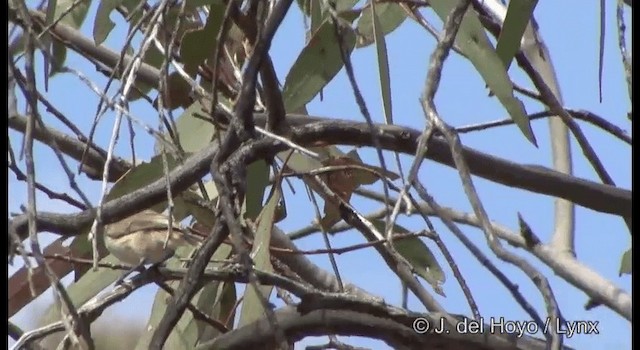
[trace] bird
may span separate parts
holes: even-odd
[[[194,234],[192,230],[182,227],[179,223],[173,222],[171,233],[167,240],[169,221],[168,215],[161,214],[149,209],[146,209],[119,221],[105,226],[104,235],[105,245],[109,252],[121,261],[134,267],[128,271],[115,283],[120,284],[127,275],[147,264],[157,265],[165,261],[173,256],[177,248],[187,245],[197,246],[202,241],[202,237]]]

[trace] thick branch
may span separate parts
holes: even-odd
[[[473,174],[489,180],[510,186],[565,199],[594,210],[629,217],[631,212],[631,191],[620,189],[612,186],[602,185],[568,176],[541,166],[525,166],[485,154],[465,147],[465,157]],[[62,24],[56,24],[51,30],[55,37],[69,44],[71,48],[82,54],[87,55],[109,66],[114,66],[120,55],[102,46],[96,47],[91,39],[85,38],[80,32]],[[398,145],[383,144],[386,149],[415,154],[416,139],[419,133],[413,130],[394,126],[378,126],[385,130],[385,140],[398,143]],[[427,158],[453,167],[451,158],[445,143],[435,139]],[[369,130],[361,127],[361,123],[336,121],[336,124],[341,124],[350,131],[341,135],[357,133],[358,145],[371,146],[372,142],[368,136]],[[143,64],[139,71],[138,78],[148,84],[158,84],[159,71],[151,66]],[[306,124],[313,121],[333,122],[331,119],[311,118],[304,116],[288,116],[286,120],[294,125]],[[44,14],[36,11],[29,12],[37,22],[44,21]],[[349,138],[337,140],[329,137],[325,141],[329,143],[344,144]],[[265,122],[256,114],[256,125],[264,126]],[[206,173],[206,169],[199,169],[201,176]],[[125,64],[132,57],[125,55]],[[10,13],[10,17],[19,22],[17,18]]]
[[[383,340],[395,349],[479,349],[545,349],[545,342],[526,336],[521,338],[500,334],[462,334],[453,329],[447,334],[438,334],[432,333],[420,334],[413,329],[412,325],[416,319],[426,320],[434,326],[439,326],[442,318],[436,315],[418,314],[409,314],[395,308],[372,305],[353,305],[347,301],[326,302],[324,299],[307,303],[303,301],[297,310],[292,307],[286,307],[275,312],[279,324],[290,342],[298,341],[308,336],[320,336],[330,334],[350,336],[361,336]],[[210,342],[202,344],[198,349],[212,348],[221,349],[267,349],[272,342],[273,332],[265,318],[258,321],[220,336]]]
[[[631,208],[632,196],[631,191],[566,175],[541,166],[519,164],[465,147],[462,151],[470,169],[473,174],[498,183],[547,195],[564,198],[582,206],[598,211],[627,217],[631,217]],[[298,126],[292,132],[293,140],[304,146],[320,141],[330,144],[347,144],[357,146],[372,146],[369,126],[365,123],[288,114],[287,123]],[[108,224],[123,218],[134,209],[141,210],[165,200],[166,190],[164,178],[104,205],[103,212],[103,222]],[[206,148],[187,159],[183,166],[170,172],[171,193],[180,193],[207,173],[211,160],[216,153],[216,146],[213,142],[210,147]],[[91,223],[94,215],[90,210],[75,214],[38,213],[38,226],[41,230],[66,235],[77,235],[80,228]],[[415,154],[420,132],[416,130],[398,126],[378,125],[374,128],[380,135],[381,146],[388,150],[402,152],[408,154]],[[453,166],[450,151],[445,141],[438,138],[432,138],[426,157],[442,164]],[[255,151],[255,157],[272,155],[285,149],[286,145],[274,140],[266,140],[257,144],[262,148]],[[9,222],[9,228],[24,238],[27,230],[26,216],[20,215]],[[266,116],[258,114],[256,118],[256,125],[264,125]]]
[[[78,161],[82,159],[83,152],[86,146],[86,143],[74,137],[61,132],[53,128],[44,128],[36,124],[33,135],[35,139],[52,147],[49,137],[54,140],[60,151]],[[98,180],[102,178],[103,168],[106,157],[106,152],[98,147],[94,146],[87,149],[84,163],[82,169],[90,179]],[[131,166],[124,160],[118,158],[112,160],[109,175],[109,181],[114,182],[124,175],[128,171]],[[24,133],[26,129],[27,118],[19,115],[10,115],[8,119],[8,126],[12,129]]]

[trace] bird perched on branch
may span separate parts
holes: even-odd
[[[117,258],[123,262],[134,266],[117,281],[117,285],[130,273],[147,264],[159,264],[172,257],[178,247],[186,245],[196,245],[204,239],[191,230],[183,227],[174,221],[169,233],[169,217],[151,210],[145,210],[117,222],[105,226],[104,239],[107,249]]]

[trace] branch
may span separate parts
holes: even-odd
[[[566,199],[590,209],[631,218],[632,194],[630,190],[602,184],[566,175],[541,166],[519,164],[465,147],[463,147],[463,154],[472,173],[477,176],[512,187]],[[287,115],[287,123],[298,126],[292,130],[292,139],[302,145],[311,145],[320,140],[328,144],[342,144],[357,146],[371,146],[369,126],[365,123],[300,115]],[[165,179],[160,179],[151,184],[105,204],[103,208],[103,223],[107,224],[123,219],[133,210],[143,210],[166,199]],[[180,193],[207,173],[211,160],[217,151],[217,142],[186,159],[184,165],[170,172],[171,193]],[[93,210],[74,214],[39,213],[37,220],[39,229],[68,236],[79,235],[78,230],[86,225],[90,225],[94,217]],[[374,129],[380,134],[381,146],[387,150],[396,151],[414,155],[421,132],[413,129],[397,126],[377,124]],[[445,140],[432,137],[426,157],[444,165],[453,166],[451,154]],[[255,145],[254,156],[258,157],[258,152],[274,154],[281,151],[286,150],[287,146],[276,140],[269,139]],[[20,215],[9,221],[8,228],[24,239],[27,231],[27,221],[25,215]],[[265,115],[256,114],[256,125],[264,125]]]
[[[497,237],[504,240],[509,244],[515,247],[527,250],[550,268],[560,277],[593,299],[600,300],[605,305],[629,321],[632,319],[632,299],[630,294],[619,288],[612,282],[603,277],[595,271],[572,256],[563,253],[546,244],[540,242],[532,246],[528,245],[522,235],[492,221],[491,223],[492,228]],[[479,228],[481,224],[479,219],[473,214],[457,211],[453,209],[441,207],[445,215],[455,222]],[[357,190],[356,193],[384,204],[388,201],[382,194],[367,190]],[[436,216],[435,210],[426,203],[422,202],[414,209],[430,216]],[[352,228],[342,223],[333,227],[329,232],[335,233]],[[300,232],[294,239],[303,237],[311,229],[305,229]],[[401,210],[407,209],[403,203]],[[397,199],[392,197],[391,202]]]
[[[48,137],[56,143],[61,152],[80,162],[86,143],[74,137],[49,127],[42,128],[40,125],[36,125],[33,133],[34,139],[53,147],[48,141]],[[101,179],[106,156],[106,152],[93,144],[87,151],[84,162],[81,169],[89,178],[96,180]],[[111,165],[109,181],[114,182],[124,175],[130,169],[131,165],[127,161],[120,159],[113,159]],[[26,129],[27,120],[24,116],[18,115],[10,115],[8,119],[8,126],[12,129],[24,133]]]
[[[502,184],[565,199],[594,210],[627,217],[631,215],[631,192],[611,186],[603,185],[562,174],[541,166],[521,165],[464,147],[464,156],[473,174]],[[92,40],[83,36],[77,31],[68,26],[58,23],[50,29],[54,37],[69,44],[70,48],[100,61],[109,66],[114,66],[120,55],[102,46],[96,47]],[[383,130],[387,141],[391,138],[397,145],[387,143],[382,146],[388,150],[396,150],[413,155],[417,144],[416,140],[419,135],[417,131],[397,126],[388,126],[376,125],[376,129]],[[339,124],[344,128],[349,130],[346,137],[355,136],[359,141],[358,146],[371,146],[369,128],[363,128],[361,123],[298,115],[287,115],[287,121],[293,125],[303,125],[321,121]],[[446,165],[453,166],[450,154],[444,141],[435,138],[426,157]],[[160,74],[156,68],[142,63],[137,76],[145,83],[157,87]],[[348,138],[337,140],[329,134],[327,143],[357,145]],[[44,21],[44,14],[36,11],[29,11],[35,21]],[[256,114],[255,119],[256,125],[264,126],[265,122]],[[126,54],[123,63],[129,62],[132,58]],[[201,177],[206,174],[206,169],[200,169]],[[17,21],[11,15],[11,9],[8,10],[11,19]],[[42,30],[37,25],[34,30]],[[308,142],[300,142],[308,145]]]
[[[289,306],[280,309],[275,312],[279,325],[291,343],[309,336],[320,336],[330,334],[349,336],[361,336],[378,339],[397,349],[497,349],[525,349],[529,350],[545,348],[544,342],[527,336],[521,338],[504,334],[479,334],[459,333],[454,329],[448,329],[449,333],[437,334],[432,331],[422,334],[413,329],[416,321],[425,321],[435,327],[440,327],[442,320],[441,315],[408,313],[397,308],[355,301],[346,298],[311,295],[303,300],[296,308]],[[197,349],[267,349],[273,338],[273,334],[267,320],[265,318],[220,336],[213,340],[200,345]],[[468,322],[473,322],[468,319],[462,318]]]

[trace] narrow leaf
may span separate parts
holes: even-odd
[[[373,9],[375,5],[375,10],[378,23],[377,28],[377,32],[384,36],[388,35],[400,26],[404,22],[407,17],[406,13],[399,4],[391,2],[386,2],[382,3],[376,2],[371,2],[370,6],[363,10],[362,15],[358,21],[357,28],[358,37],[356,47],[359,48],[367,46],[374,43],[375,39],[373,16]]]
[[[273,227],[275,212],[281,197],[281,191],[276,184],[268,201],[257,219],[257,227],[251,254],[256,268],[265,271],[274,271],[270,261],[270,253],[269,249],[271,236],[271,231]],[[268,302],[273,286],[260,286],[257,291],[252,285],[247,285],[244,296],[240,319],[238,328],[261,318],[264,314],[264,308],[261,299],[265,298]]]
[[[264,196],[265,189],[269,183],[269,171],[270,169],[267,163],[263,160],[259,160],[247,166],[247,174],[246,205],[245,217],[254,220],[259,214],[262,209],[262,205]]]
[[[523,35],[537,4],[538,0],[510,0],[508,6],[507,13],[505,19],[496,47],[496,52],[502,61],[507,71],[515,55],[520,49]]]
[[[513,86],[502,61],[489,41],[477,13],[470,7],[465,14],[455,41],[457,45],[478,71],[491,90],[502,104],[526,138],[537,147],[537,142],[522,102],[514,96]],[[430,5],[444,22],[458,1],[443,0],[431,0]]]
[[[94,22],[93,31],[93,36],[95,44],[98,45],[102,44],[106,39],[115,26],[115,23],[109,18],[113,10],[114,10],[126,0],[103,0],[99,2]]]
[[[193,153],[198,151],[210,144],[214,137],[216,128],[212,123],[199,117],[203,112],[203,108],[200,102],[196,101],[187,108],[176,120],[175,125],[180,145],[185,152],[189,153]],[[156,142],[155,150],[158,155],[163,146],[162,142]],[[169,139],[168,134],[166,139]]]
[[[431,285],[435,292],[443,296],[445,296],[442,286],[446,278],[443,270],[436,259],[434,255],[425,243],[418,237],[412,237],[393,240],[393,244],[396,250],[413,266],[415,273]],[[393,234],[410,234],[411,232],[396,223],[393,228]],[[383,233],[386,225],[382,220],[377,220],[373,222],[375,227]]]
[[[377,16],[375,1],[371,1],[371,10],[373,21],[373,27],[376,49],[381,92],[385,122],[388,124],[393,124],[391,89],[391,85],[389,69],[389,64],[385,39],[383,29]]]
[[[341,57],[339,41],[336,37],[334,26],[330,19],[325,19],[320,28],[316,31],[300,54],[286,77],[283,89],[283,99],[287,111],[293,111],[307,104],[328,84],[343,67],[343,62]],[[349,56],[355,46],[355,34],[351,28],[342,30],[342,46]]]
[[[620,268],[619,272],[619,276],[623,276],[621,275],[626,274],[632,275],[632,267],[633,263],[632,258],[632,249],[630,248],[622,255]]]
[[[83,275],[78,281],[69,285],[66,290],[73,304],[76,308],[81,306],[102,291],[107,287],[118,279],[124,271],[100,268],[96,271],[91,270]],[[59,310],[55,304],[48,307],[43,314],[42,322],[53,322],[59,319]],[[112,255],[110,255],[100,260],[101,263],[114,264],[118,264],[121,262]]]

